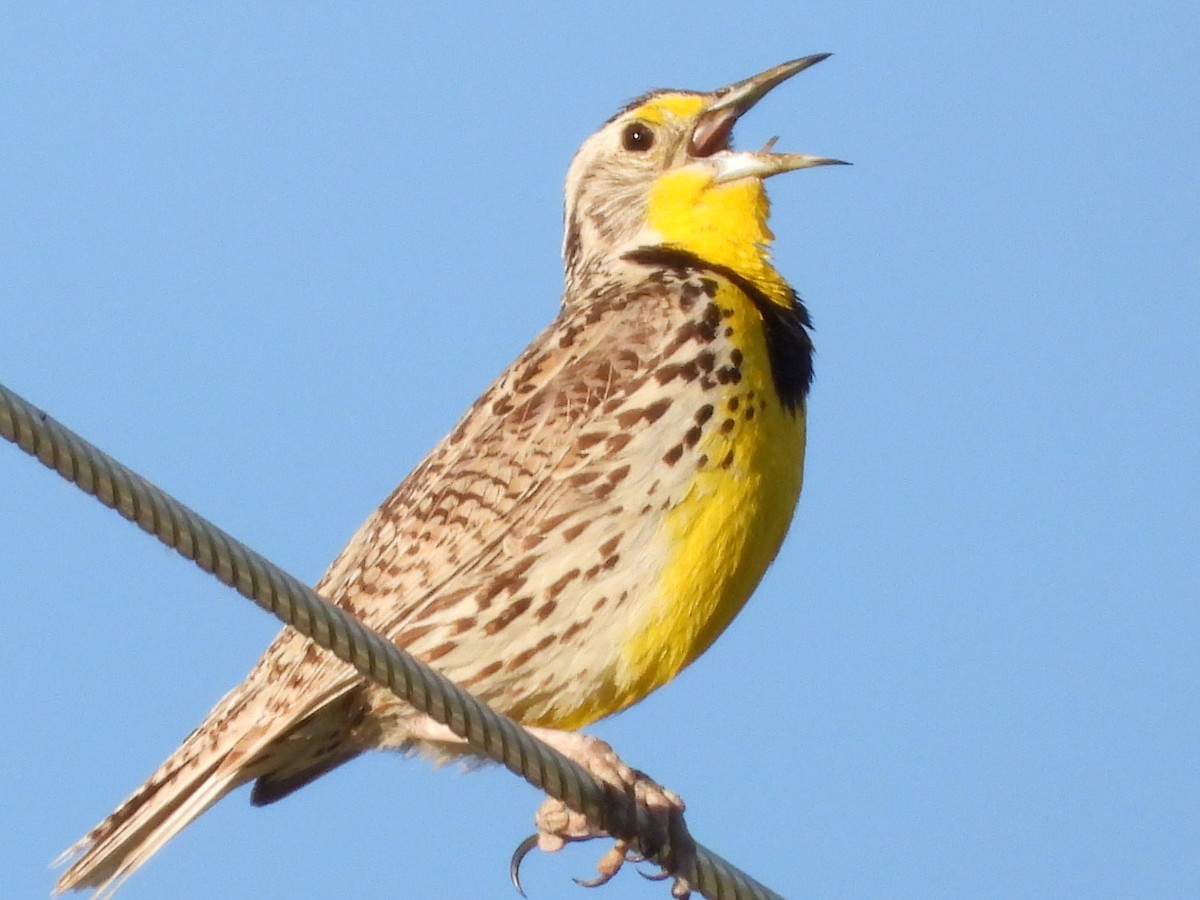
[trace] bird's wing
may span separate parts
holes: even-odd
[[[652,278],[637,289],[591,298],[586,306],[564,310],[470,408],[457,425],[366,520],[315,587],[318,592],[402,646],[438,665],[439,654],[466,631],[481,625],[470,611],[520,587],[540,558],[537,551],[550,533],[588,522],[607,502],[606,469],[616,469],[638,421],[639,391],[651,378],[676,306],[673,286]],[[331,655],[314,647],[299,655],[295,635],[286,628],[259,664],[271,672],[273,706],[288,709],[292,723],[339,699],[361,682],[361,676]]]

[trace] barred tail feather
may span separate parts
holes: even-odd
[[[254,761],[275,736],[256,726],[260,704],[248,704],[246,693],[236,690],[227,695],[210,714],[203,725],[191,734],[149,779],[108,816],[54,862],[56,866],[74,860],[55,885],[54,893],[92,888],[97,891],[96,897],[108,897],[138,868],[178,832],[227,793],[254,777]]]
[[[110,897],[121,884],[172,837],[239,783],[236,772],[226,772],[223,777],[190,782],[133,810],[122,809],[129,817],[120,825],[110,826],[108,819],[65,854],[62,860],[82,853],[57,882],[54,892],[96,888],[95,898]]]

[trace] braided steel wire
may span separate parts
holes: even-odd
[[[83,490],[253,602],[465,739],[476,753],[500,763],[538,789],[576,809],[609,834],[659,849],[646,857],[653,862],[663,862],[672,855],[667,836],[630,797],[611,790],[571,760],[531,736],[515,722],[499,714],[449,680],[316,594],[313,590],[0,384],[0,434]],[[683,873],[697,892],[710,900],[783,900],[779,896],[697,842],[694,873]]]

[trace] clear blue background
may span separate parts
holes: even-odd
[[[1200,125],[1200,11],[1187,3],[892,6],[839,3],[554,4],[405,11],[400,4],[208,4],[188,12],[158,4],[33,5],[0,13],[0,379],[302,578],[314,581],[359,522],[556,310],[562,178],[576,145],[625,100],[653,85],[709,89],[797,55],[830,50],[838,55],[777,91],[738,128],[745,147],[781,134],[780,148],[841,156],[857,165],[773,180],[778,263],[811,305],[819,351],[805,498],[780,559],[745,612],[713,650],[668,688],[594,731],[687,799],[692,830],[710,846],[789,897],[1200,897],[1200,512]],[[6,897],[44,897],[53,882],[47,863],[137,785],[246,671],[277,629],[273,621],[12,448],[0,450],[0,717],[0,877]],[[504,869],[539,797],[498,769],[467,775],[380,755],[360,760],[271,809],[250,809],[244,790],[220,803],[136,875],[122,898],[514,898]],[[526,884],[532,898],[589,897],[568,878],[589,873],[601,846],[527,861]],[[597,897],[665,898],[666,890],[627,873]]]

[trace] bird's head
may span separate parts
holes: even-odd
[[[585,141],[572,162],[566,181],[564,259],[569,279],[593,269],[606,270],[605,262],[642,247],[668,247],[685,250],[710,262],[731,268],[754,280],[780,280],[770,268],[766,249],[773,237],[767,226],[768,205],[762,181],[771,175],[809,167],[840,164],[839,160],[801,154],[773,152],[774,139],[758,151],[734,151],[729,141],[736,121],[779,83],[828,57],[826,53],[787,62],[713,92],[655,91],[632,101]]]

